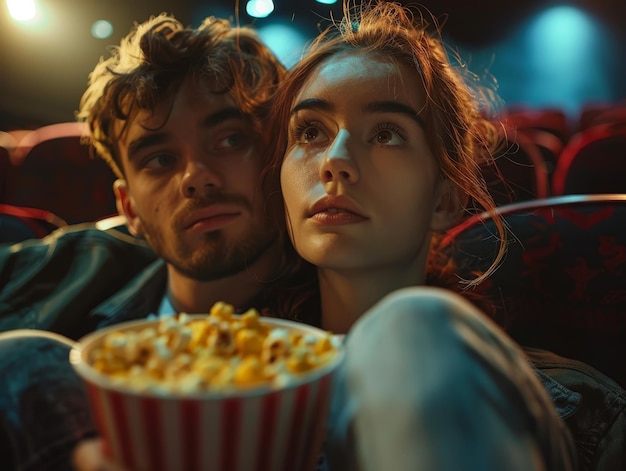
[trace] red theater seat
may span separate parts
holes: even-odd
[[[49,234],[56,229],[67,225],[66,222],[51,212],[35,208],[20,207],[11,205],[0,204],[0,243],[11,243],[20,242],[27,239],[38,238],[42,238]]]
[[[498,206],[546,197],[550,194],[548,168],[539,148],[527,135],[510,128],[504,129],[503,142],[501,148],[494,156],[494,161],[480,166],[487,186],[494,200]]]
[[[511,205],[498,209],[511,229],[505,259],[495,273],[476,289],[493,300],[496,307],[496,319],[520,344],[550,350],[561,355],[587,362],[626,387],[626,275],[626,195],[570,195]],[[451,256],[459,267],[458,276],[468,279],[476,272],[483,272],[490,265],[498,245],[494,223],[487,215],[477,215],[450,231],[443,245],[445,252]]]
[[[83,123],[62,123],[55,125],[47,126],[34,131],[21,140],[16,155],[16,178],[11,190],[7,196],[7,202],[14,205],[41,208],[57,214],[69,223],[92,222],[117,212],[112,187],[115,178],[113,173],[103,161],[92,157],[88,146],[81,141],[86,128]]]
[[[554,195],[581,194],[626,193],[626,125],[605,124],[591,127],[584,130],[573,136],[563,150],[558,160],[552,179],[552,190]]]

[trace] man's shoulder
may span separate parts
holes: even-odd
[[[105,229],[99,229],[94,222],[63,227],[56,230],[43,239],[31,239],[13,244],[0,244],[0,265],[5,258],[20,259],[27,259],[33,257],[42,257],[49,258],[60,252],[66,253],[71,251],[75,256],[83,253],[85,248],[92,250],[122,252],[126,251],[133,254],[142,255],[152,259],[156,258],[145,241],[131,235],[120,227],[116,227]]]
[[[102,230],[91,225],[80,225],[61,229],[40,240],[32,240],[10,246],[0,247],[0,331],[18,328],[34,328],[54,331],[75,339],[94,323],[89,314],[94,308],[116,294],[136,277],[145,272],[157,258],[144,242],[120,231],[111,229]]]

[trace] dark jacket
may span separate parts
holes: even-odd
[[[541,379],[553,399],[559,413],[572,432],[578,453],[580,470],[588,470],[621,471],[626,470],[626,392],[614,381],[590,366],[582,362],[565,358],[544,350],[525,348],[526,354],[538,372]]]
[[[144,242],[118,229],[100,230],[90,223],[60,229],[41,240],[31,240],[12,245],[6,244],[0,245],[0,331],[22,328],[39,329],[54,332],[75,340],[98,327],[124,315],[129,309],[138,310],[145,316],[159,306],[165,285],[165,266]]]
[[[33,328],[53,331],[75,340],[100,327],[122,321],[144,317],[157,311],[165,289],[166,271],[164,263],[155,256],[145,243],[119,230],[100,230],[91,225],[82,225],[59,230],[42,241],[36,240],[14,245],[0,245],[0,331],[21,328]],[[556,409],[569,427],[577,444],[581,471],[626,471],[626,393],[614,382],[586,364],[560,357],[549,352],[535,349],[525,349],[540,378],[554,402]]]

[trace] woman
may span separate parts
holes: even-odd
[[[479,175],[478,160],[489,157],[495,133],[484,118],[477,94],[451,65],[442,42],[423,18],[396,4],[378,3],[348,12],[342,22],[321,35],[290,73],[274,108],[278,145],[271,178],[280,180],[285,206],[285,222],[297,253],[317,267],[322,317],[309,320],[337,333],[347,333],[347,360],[333,412],[328,446],[332,469],[519,470],[576,470],[576,457],[569,432],[555,410],[564,415],[578,408],[580,397],[532,368],[524,352],[479,310],[450,291],[423,287],[437,257],[430,238],[457,223],[470,200],[482,210],[493,210],[493,204]],[[495,268],[504,246],[504,230],[498,221],[503,243],[494,266],[469,284],[477,284]]]

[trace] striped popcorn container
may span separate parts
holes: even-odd
[[[105,335],[113,331],[135,330],[157,320],[129,322],[98,331],[83,338],[70,353],[70,362],[86,384],[94,418],[104,444],[104,453],[123,466],[134,471],[313,471],[321,451],[330,405],[334,375],[343,358],[343,352],[339,351],[333,360],[278,387],[269,385],[252,389],[246,388],[234,389],[229,392],[211,391],[183,394],[137,391],[113,381],[90,365],[90,352],[101,344]],[[328,335],[321,330],[297,323],[275,319],[264,319],[263,323],[276,324],[282,328],[294,329],[308,335]]]

